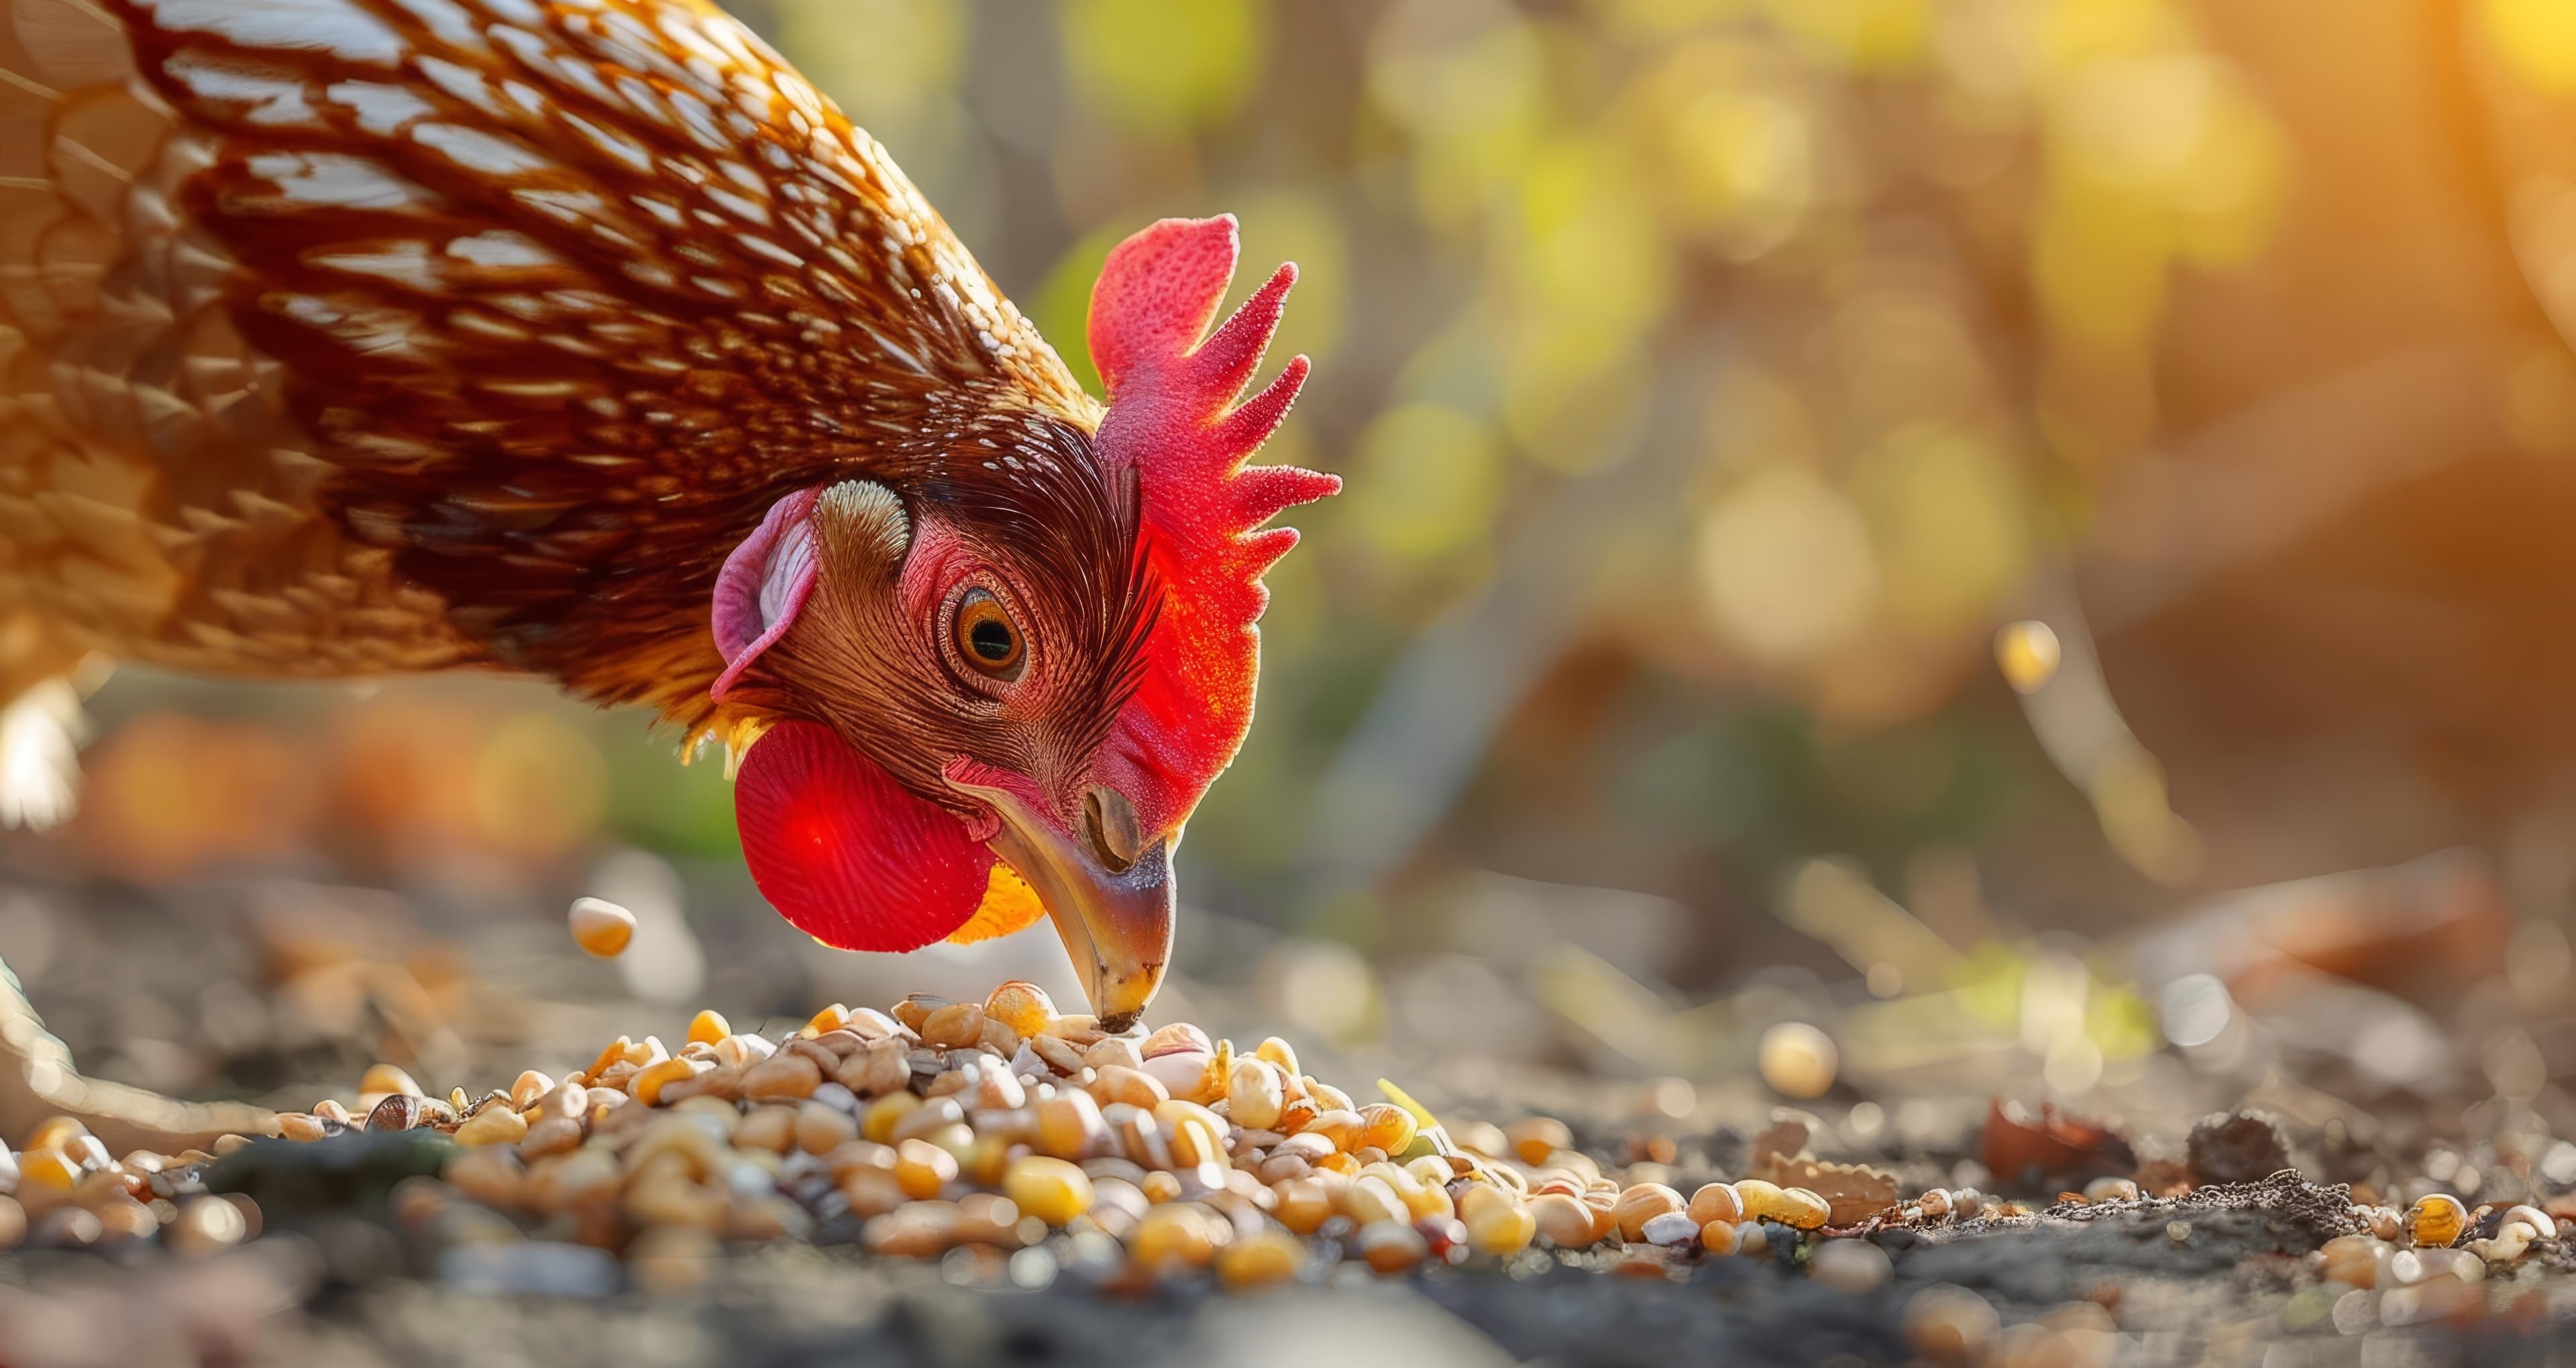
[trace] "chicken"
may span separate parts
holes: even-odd
[[[828,945],[885,952],[1006,932],[1051,916],[1103,1020],[1132,1021],[1159,984],[1173,932],[1172,852],[1200,795],[1232,757],[1251,719],[1264,571],[1296,538],[1264,522],[1339,487],[1333,476],[1243,463],[1283,418],[1308,368],[1301,356],[1240,407],[1295,276],[1287,265],[1210,334],[1238,252],[1233,219],[1158,222],[1114,251],[1094,292],[1088,338],[1110,401],[1098,407],[877,146],[745,28],[699,0],[6,0],[0,45],[0,690],[21,699],[23,767],[43,769],[68,670],[92,654],[211,674],[313,678],[475,667],[537,674],[600,704],[647,704],[684,737],[730,748],[746,863],[784,917]]]

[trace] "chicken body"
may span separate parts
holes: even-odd
[[[1199,796],[1232,756],[1250,719],[1264,569],[1296,539],[1267,518],[1338,487],[1328,475],[1243,464],[1289,409],[1305,360],[1239,406],[1295,276],[1288,266],[1210,334],[1237,253],[1233,220],[1164,220],[1113,252],[1094,297],[1090,340],[1111,398],[1096,405],[874,143],[745,29],[702,0],[0,0],[0,698],[0,779],[63,759],[61,673],[87,653],[218,675],[318,677],[482,666],[538,674],[597,702],[648,704],[694,741],[719,735],[743,762],[737,811],[753,876],[785,916],[828,943],[881,951],[1003,931],[1052,914],[1106,1019],[1133,1018],[1162,976],[1174,908],[1168,856]]]

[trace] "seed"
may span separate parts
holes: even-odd
[[[1045,990],[1024,981],[1011,981],[996,988],[983,1005],[983,1013],[989,1019],[998,1021],[1023,1038],[1039,1036],[1055,1013],[1054,1005]]]
[[[1141,1070],[1117,1065],[1095,1066],[1097,1075],[1089,1091],[1102,1106],[1121,1103],[1149,1110],[1170,1098],[1170,1093],[1161,1083]]]
[[[1807,1099],[1819,1097],[1832,1088],[1838,1068],[1838,1051],[1829,1037],[1813,1026],[1800,1022],[1780,1022],[1764,1032],[1757,1048],[1757,1067],[1764,1081],[1776,1091],[1790,1098]]]
[[[887,1140],[897,1144],[908,1139],[926,1139],[962,1122],[965,1114],[961,1105],[953,1096],[924,1099],[920,1106],[905,1113],[895,1124]]]
[[[732,1033],[729,1023],[723,1015],[711,1009],[703,1009],[692,1018],[686,1033],[687,1042],[694,1043],[714,1044]]]
[[[858,1133],[857,1120],[847,1112],[819,1101],[808,1101],[796,1112],[794,1134],[796,1146],[807,1154],[825,1155],[854,1140]]]
[[[1235,1123],[1248,1129],[1269,1129],[1280,1120],[1285,1100],[1278,1066],[1260,1057],[1243,1057],[1235,1060],[1228,1082],[1227,1095],[1230,1117]]]
[[[321,1140],[326,1135],[326,1129],[321,1120],[311,1115],[291,1113],[282,1113],[277,1117],[281,1136],[287,1140],[308,1143]]]
[[[649,1106],[662,1102],[662,1094],[669,1085],[691,1079],[701,1072],[712,1071],[714,1065],[683,1058],[675,1058],[658,1062],[639,1070],[627,1081],[627,1092],[637,1101]]]
[[[1359,1144],[1380,1149],[1390,1155],[1400,1154],[1411,1145],[1417,1132],[1417,1121],[1405,1108],[1382,1102],[1362,1108],[1358,1113],[1361,1123]]]
[[[946,1150],[921,1139],[905,1139],[897,1147],[896,1177],[906,1193],[919,1201],[936,1197],[947,1184],[956,1180],[958,1173],[958,1160]]]
[[[1935,1363],[1959,1364],[1982,1361],[2000,1334],[2000,1319],[1992,1306],[1975,1293],[1950,1284],[1932,1286],[1915,1295],[1907,1305],[1905,1317],[1906,1335],[1918,1354]]]
[[[1762,1180],[1742,1179],[1734,1183],[1745,1219],[1768,1219],[1799,1229],[1813,1229],[1822,1225],[1829,1208],[1822,1198],[1805,1189],[1784,1189]]]
[[[1357,1147],[1362,1124],[1357,1113],[1347,1109],[1332,1109],[1320,1112],[1304,1126],[1302,1133],[1317,1135],[1332,1143],[1337,1150],[1348,1151]]]
[[[544,1073],[533,1070],[522,1071],[510,1088],[510,1099],[513,1106],[524,1111],[556,1088],[555,1081]]]
[[[1420,1264],[1429,1251],[1428,1242],[1409,1225],[1396,1221],[1382,1221],[1362,1225],[1357,1241],[1361,1255],[1377,1273],[1383,1276],[1406,1272]]]
[[[1703,1248],[1711,1254],[1723,1257],[1735,1253],[1739,1243],[1738,1225],[1724,1219],[1712,1219],[1702,1225],[1699,1231],[1699,1239]]]
[[[904,1117],[923,1106],[923,1098],[908,1091],[889,1093],[870,1104],[862,1118],[861,1131],[864,1138],[880,1143],[891,1143],[894,1130]]]
[[[453,1134],[457,1142],[467,1146],[505,1145],[514,1146],[526,1137],[529,1122],[517,1112],[505,1107],[492,1107],[464,1121]]]
[[[1918,1206],[1924,1215],[1931,1218],[1938,1219],[1949,1214],[1952,1207],[1952,1198],[1946,1190],[1934,1189],[1926,1192],[1918,1199]]]
[[[1283,1226],[1299,1235],[1311,1235],[1336,1214],[1336,1188],[1330,1185],[1333,1180],[1316,1177],[1289,1179],[1274,1187],[1275,1203],[1271,1213]]]
[[[1507,1201],[1471,1202],[1461,1213],[1467,1227],[1469,1244],[1476,1252],[1499,1257],[1515,1255],[1528,1246],[1537,1233],[1537,1221],[1529,1209]],[[1491,1190],[1480,1185],[1470,1193]]]
[[[1148,1062],[1159,1055],[1185,1051],[1213,1055],[1215,1046],[1205,1032],[1194,1024],[1176,1021],[1149,1034],[1140,1047],[1140,1053]]]
[[[1059,1229],[1090,1210],[1096,1196],[1090,1177],[1074,1164],[1061,1159],[1043,1156],[1028,1156],[1010,1161],[1003,1177],[1003,1190],[1022,1212]]]
[[[1043,1101],[1037,1107],[1037,1149],[1058,1159],[1074,1161],[1092,1156],[1105,1142],[1107,1135],[1099,1107],[1090,1093],[1069,1089]]]
[[[1235,1240],[1215,1255],[1215,1267],[1219,1281],[1231,1290],[1244,1290],[1278,1284],[1295,1278],[1306,1257],[1305,1245],[1295,1237],[1282,1232],[1265,1230]]]
[[[1271,1064],[1289,1078],[1297,1078],[1301,1073],[1294,1047],[1283,1039],[1274,1036],[1264,1039],[1254,1052],[1257,1057]]]
[[[1204,1209],[1193,1204],[1166,1202],[1153,1205],[1136,1224],[1128,1239],[1130,1253],[1137,1263],[1150,1271],[1174,1265],[1191,1268],[1204,1267],[1213,1257],[1215,1246],[1215,1225]]]
[[[2324,1259],[2323,1275],[2327,1280],[2363,1289],[2373,1288],[2387,1268],[2393,1250],[2385,1243],[2367,1233],[2337,1237],[2326,1241],[2321,1249]]]
[[[934,994],[916,993],[908,995],[891,1008],[892,1017],[903,1026],[917,1034],[931,1013],[950,1004],[948,999]]]
[[[1105,1069],[1113,1065],[1126,1068],[1141,1070],[1143,1058],[1134,1041],[1121,1037],[1111,1037],[1097,1042],[1084,1051],[1083,1061],[1087,1068]]]
[[[1809,1262],[1810,1275],[1819,1283],[1849,1295],[1865,1293],[1887,1284],[1893,1277],[1891,1260],[1883,1250],[1867,1239],[1830,1239],[1814,1250]]]
[[[1401,1197],[1382,1176],[1368,1175],[1359,1178],[1342,1194],[1341,1209],[1356,1223],[1364,1226],[1384,1222],[1407,1224],[1411,1219],[1410,1209]]]
[[[542,1116],[531,1124],[525,1137],[519,1142],[518,1151],[523,1160],[532,1161],[542,1157],[564,1153],[576,1148],[582,1143],[583,1133],[580,1123],[560,1116]]]
[[[1505,1128],[1504,1134],[1514,1153],[1527,1163],[1536,1164],[1544,1162],[1557,1151],[1570,1149],[1574,1142],[1570,1130],[1563,1122],[1547,1117],[1532,1117]]]
[[[781,1052],[747,1070],[742,1078],[741,1092],[745,1098],[756,1100],[798,1099],[809,1098],[822,1080],[822,1070],[812,1059],[802,1054]]]
[[[1195,1101],[1213,1100],[1223,1080],[1211,1081],[1213,1057],[1212,1053],[1190,1050],[1179,1050],[1146,1057],[1141,1071],[1162,1087],[1169,1096]]]
[[[1576,1249],[1590,1247],[1606,1234],[1606,1220],[1577,1199],[1560,1194],[1546,1194],[1532,1199],[1528,1206],[1538,1233],[1559,1248]]]
[[[782,1105],[756,1106],[744,1113],[730,1129],[730,1143],[735,1149],[783,1154],[794,1145],[798,1111]]]
[[[2411,1206],[2406,1215],[2406,1227],[2416,1245],[2423,1247],[2444,1247],[2455,1241],[2466,1227],[2467,1211],[2458,1198],[2437,1192],[2424,1197]]]
[[[12,1197],[0,1195],[0,1250],[8,1250],[22,1243],[27,1231],[27,1218],[23,1207]]]
[[[588,953],[599,958],[614,958],[623,952],[631,942],[636,926],[635,916],[624,907],[598,898],[584,897],[573,901],[568,914],[568,923],[573,938]]]
[[[1644,1183],[1629,1187],[1618,1195],[1611,1208],[1611,1215],[1623,1239],[1633,1242],[1645,1238],[1643,1228],[1646,1222],[1661,1215],[1684,1212],[1687,1203],[1675,1189],[1660,1183]]]
[[[527,1169],[511,1150],[496,1146],[471,1149],[459,1153],[444,1166],[442,1177],[475,1200],[497,1209],[508,1210],[519,1202],[527,1186]]]
[[[72,1191],[83,1175],[79,1163],[61,1149],[49,1148],[25,1150],[20,1159],[21,1192],[40,1190],[66,1193]]]
[[[1725,1183],[1710,1183],[1696,1190],[1689,1199],[1686,1210],[1696,1224],[1705,1225],[1713,1221],[1735,1222],[1743,1218],[1743,1209],[1735,1187]]]
[[[2139,1200],[2140,1191],[2135,1181],[2113,1177],[2102,1177],[2089,1182],[2082,1193],[2088,1203],[2110,1202],[2127,1202]]]
[[[937,1048],[970,1048],[980,1043],[985,1023],[984,1009],[976,1003],[951,1003],[931,1011],[917,1029],[924,1043]]]
[[[926,1257],[944,1252],[957,1238],[962,1214],[955,1203],[923,1200],[909,1203],[868,1220],[860,1235],[867,1248],[879,1254],[914,1257]]]
[[[359,1088],[361,1096],[395,1094],[417,1097],[425,1096],[421,1087],[405,1070],[391,1064],[379,1063],[369,1067],[362,1076]]]
[[[372,1133],[395,1132],[416,1128],[429,1123],[426,1100],[416,1095],[396,1093],[385,1097],[374,1106],[367,1120],[366,1129]]]
[[[2555,1220],[2539,1209],[2528,1205],[2516,1205],[2506,1211],[2502,1220],[2507,1223],[2519,1221],[2532,1227],[2534,1239],[2551,1240],[2558,1237]]]

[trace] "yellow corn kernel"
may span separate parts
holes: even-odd
[[[691,1019],[686,1035],[686,1042],[712,1045],[732,1033],[727,1018],[712,1009],[703,1009]]]
[[[1306,1248],[1298,1238],[1280,1231],[1263,1231],[1236,1240],[1215,1254],[1215,1267],[1219,1281],[1229,1289],[1244,1290],[1278,1284],[1295,1278],[1306,1257]]]
[[[1027,1156],[1011,1161],[1003,1174],[1002,1191],[1024,1213],[1059,1229],[1089,1210],[1096,1194],[1088,1174],[1071,1162],[1046,1156]]]
[[[1215,1253],[1215,1238],[1211,1218],[1197,1206],[1163,1202],[1150,1208],[1131,1233],[1127,1244],[1131,1254],[1139,1264],[1150,1270],[1174,1264],[1191,1268],[1204,1267]]]
[[[2458,1198],[2444,1193],[2430,1194],[2413,1204],[2406,1214],[2405,1225],[2415,1244],[2424,1247],[2447,1247],[2457,1239],[2467,1225],[2467,1210]]]
[[[528,1122],[521,1114],[505,1106],[494,1105],[463,1122],[454,1133],[455,1140],[465,1146],[515,1145],[524,1138],[528,1129]]]
[[[1380,1149],[1390,1156],[1400,1154],[1411,1144],[1418,1130],[1416,1119],[1408,1110],[1392,1104],[1378,1103],[1361,1108],[1358,1113],[1360,1127],[1355,1147],[1366,1146]]]
[[[959,1168],[956,1158],[947,1151],[925,1140],[904,1140],[897,1148],[895,1175],[906,1194],[917,1200],[935,1199],[944,1187],[958,1177]]]
[[[575,900],[568,912],[568,926],[575,941],[588,953],[599,958],[614,958],[623,952],[631,942],[636,926],[634,915],[622,906],[601,899],[585,897]]]
[[[996,988],[986,1001],[982,1010],[986,1017],[1000,1022],[1024,1039],[1040,1035],[1056,1014],[1052,1000],[1043,989],[1024,981],[1011,981]]]
[[[378,1063],[368,1068],[361,1077],[360,1094],[426,1096],[421,1087],[405,1070],[388,1063]]]
[[[641,1069],[628,1080],[628,1092],[635,1100],[648,1106],[658,1105],[663,1087],[693,1077],[703,1068],[697,1061],[673,1058],[664,1060]]]

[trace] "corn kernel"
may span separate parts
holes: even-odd
[[[1384,1276],[1406,1272],[1419,1265],[1429,1252],[1427,1240],[1409,1225],[1394,1220],[1363,1225],[1359,1232],[1357,1241],[1360,1253],[1373,1270]]]
[[[465,1146],[515,1145],[526,1136],[528,1125],[526,1119],[517,1112],[507,1107],[494,1105],[463,1122],[454,1133],[454,1140]]]
[[[1578,1249],[1590,1246],[1605,1236],[1610,1224],[1605,1213],[1599,1213],[1576,1199],[1562,1194],[1544,1194],[1530,1200],[1529,1207],[1539,1233],[1560,1248]]]
[[[905,1192],[916,1200],[928,1200],[936,1197],[947,1184],[956,1180],[959,1170],[957,1159],[946,1150],[923,1140],[909,1139],[898,1144],[895,1176]]]
[[[568,913],[568,925],[573,938],[587,953],[599,958],[613,958],[621,954],[631,942],[636,926],[634,915],[625,908],[598,898],[583,897],[574,901]]]
[[[638,1070],[628,1081],[627,1091],[635,1100],[648,1106],[660,1103],[662,1090],[670,1084],[695,1077],[705,1066],[688,1059],[667,1059]]]
[[[1178,1178],[1168,1171],[1156,1170],[1145,1173],[1139,1184],[1140,1190],[1149,1203],[1166,1203],[1180,1201],[1181,1188]]]
[[[69,1150],[74,1142],[89,1135],[87,1128],[76,1118],[58,1115],[45,1119],[25,1139],[23,1146],[25,1150],[52,1149]]]
[[[1044,990],[1024,981],[1012,981],[999,986],[988,997],[982,1009],[986,1018],[1000,1022],[1023,1039],[1040,1035],[1056,1014],[1053,1002]]]
[[[1256,1047],[1255,1056],[1271,1064],[1289,1079],[1298,1078],[1302,1073],[1293,1046],[1283,1039],[1274,1036],[1265,1039]]]
[[[1011,1161],[1003,1175],[1002,1190],[1021,1211],[1054,1227],[1063,1227],[1089,1210],[1096,1196],[1091,1180],[1079,1167],[1065,1160],[1043,1156],[1027,1156]]]
[[[1232,1242],[1216,1254],[1215,1265],[1219,1281],[1229,1289],[1242,1290],[1278,1284],[1295,1278],[1307,1255],[1304,1244],[1293,1236],[1277,1231],[1262,1231]]]
[[[1301,1178],[1282,1183],[1276,1188],[1277,1204],[1272,1214],[1290,1230],[1300,1235],[1310,1235],[1334,1214],[1332,1195],[1323,1182],[1310,1178]]]
[[[25,1151],[19,1159],[21,1186],[68,1193],[76,1186],[82,1176],[80,1166],[60,1148],[47,1147]]]
[[[1461,1214],[1467,1228],[1469,1246],[1479,1253],[1500,1257],[1517,1254],[1531,1243],[1537,1232],[1536,1218],[1526,1208],[1505,1200],[1476,1200],[1466,1204]],[[1489,1192],[1491,1188],[1470,1189],[1470,1193]]]
[[[1573,1140],[1570,1130],[1563,1122],[1547,1117],[1533,1117],[1505,1128],[1504,1134],[1514,1153],[1527,1163],[1536,1164],[1544,1162],[1557,1151],[1571,1149]]]
[[[2406,1213],[2406,1228],[2417,1245],[2427,1247],[2450,1246],[2460,1235],[2467,1225],[2467,1211],[2459,1199],[2448,1194],[2434,1193],[2420,1199]]]
[[[310,1143],[324,1139],[327,1132],[321,1120],[308,1114],[282,1113],[278,1115],[279,1133],[282,1138],[301,1143]]]
[[[1143,1267],[1155,1271],[1172,1264],[1195,1269],[1207,1265],[1215,1251],[1214,1221],[1198,1206],[1175,1203],[1158,1203],[1148,1210],[1127,1239],[1131,1256]]]
[[[1721,1219],[1711,1219],[1702,1225],[1699,1235],[1701,1246],[1712,1255],[1725,1256],[1735,1253],[1739,1243],[1739,1227],[1733,1222]]]
[[[1279,1123],[1285,1100],[1279,1066],[1263,1058],[1245,1057],[1236,1060],[1229,1073],[1227,1094],[1230,1117],[1235,1123],[1248,1129],[1267,1130]]]
[[[1744,1203],[1736,1198],[1734,1185],[1726,1183],[1708,1183],[1692,1194],[1688,1209],[1691,1219],[1705,1225],[1712,1221],[1723,1221],[1730,1225],[1744,1219]]]
[[[1686,1203],[1677,1190],[1661,1183],[1644,1183],[1631,1186],[1618,1195],[1611,1209],[1611,1215],[1623,1239],[1632,1242],[1642,1239],[1644,1223],[1659,1216],[1684,1211]]]
[[[362,1076],[359,1090],[362,1095],[400,1095],[414,1097],[426,1096],[421,1087],[405,1070],[387,1063],[378,1063],[368,1068]]]
[[[703,1009],[692,1018],[686,1033],[686,1042],[712,1045],[732,1033],[729,1023],[723,1015],[711,1009]]]
[[[1381,1103],[1361,1108],[1358,1113],[1360,1124],[1358,1144],[1377,1148],[1389,1155],[1400,1154],[1412,1144],[1418,1129],[1415,1117],[1403,1107]]]

